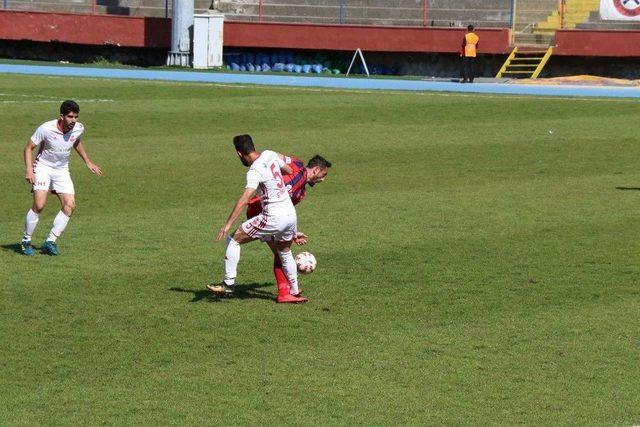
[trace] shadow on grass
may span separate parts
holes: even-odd
[[[614,188],[618,189],[616,190],[631,191],[640,191],[640,187],[621,187],[619,186]]]
[[[209,302],[218,302],[229,299],[258,299],[275,300],[274,294],[260,289],[261,288],[274,286],[272,283],[251,283],[249,284],[237,284],[233,295],[218,295],[203,287],[203,289],[186,289],[178,287],[169,288],[170,291],[176,292],[191,293],[193,297],[190,302],[208,301]]]
[[[6,244],[0,245],[1,248],[6,251],[13,252],[20,254],[22,254],[22,251],[20,243],[14,243],[10,244]],[[34,249],[36,249],[35,247],[34,245]]]

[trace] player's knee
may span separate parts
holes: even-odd
[[[279,241],[274,243],[278,252],[289,252],[291,251],[291,247],[292,241]]]
[[[288,257],[291,253],[291,249],[289,248],[278,248],[278,252],[277,250],[280,259],[282,260],[286,257]]]
[[[32,209],[36,214],[40,214],[44,209],[45,207],[45,203],[43,202],[35,202],[32,207]]]
[[[64,203],[62,209],[64,213],[68,216],[72,216],[71,215],[74,211],[76,209],[76,205],[75,201],[68,201]]]
[[[242,228],[238,228],[234,234],[233,233],[232,239],[239,244],[242,244],[250,242],[254,239],[243,231]]]

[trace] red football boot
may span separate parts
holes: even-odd
[[[308,301],[308,299],[303,297],[295,296],[294,296],[290,294],[285,294],[281,295],[278,295],[278,296],[276,300],[277,303],[304,303]]]

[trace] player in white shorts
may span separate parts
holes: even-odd
[[[266,150],[261,153],[256,151],[250,135],[238,135],[233,140],[238,155],[242,163],[249,168],[246,187],[225,223],[220,229],[216,237],[216,241],[228,238],[225,256],[225,275],[222,283],[207,286],[212,292],[233,294],[238,262],[240,258],[240,245],[257,240],[274,242],[290,285],[291,293],[298,294],[297,267],[291,251],[292,242],[297,239],[297,220],[295,208],[290,198],[288,190],[283,181],[282,172],[289,174],[293,172],[278,153]],[[260,194],[262,206],[262,213],[244,222],[231,237],[226,237],[234,222],[244,210],[256,191]]]
[[[75,149],[83,160],[90,171],[95,174],[102,175],[101,168],[90,160],[81,142],[81,137],[84,131],[84,126],[77,121],[79,113],[79,107],[76,102],[69,100],[63,102],[60,108],[60,117],[40,125],[24,148],[25,178],[32,186],[33,198],[33,206],[26,214],[23,237],[21,244],[22,253],[26,255],[34,255],[35,251],[31,242],[33,233],[39,220],[39,216],[46,204],[47,194],[51,192],[57,194],[61,204],[61,210],[55,217],[52,228],[41,248],[43,252],[52,255],[58,255],[56,240],[62,233],[66,227],[70,217],[75,209],[75,192],[68,165],[71,149]],[[35,147],[39,147],[36,159],[32,163],[32,153]]]

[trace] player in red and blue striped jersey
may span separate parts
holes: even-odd
[[[283,174],[283,180],[285,185],[288,189],[290,197],[295,206],[305,198],[307,193],[306,188],[307,184],[312,187],[316,184],[325,181],[331,163],[320,155],[316,155],[309,160],[306,166],[302,160],[294,157],[282,156],[283,160],[293,171],[291,174]],[[294,295],[290,293],[288,280],[282,268],[282,264],[273,245],[269,241],[269,245],[274,253],[274,273],[278,288],[278,293],[277,302],[282,303],[296,303],[308,301],[307,299],[300,296],[300,294]],[[251,218],[256,216],[262,212],[262,208],[259,197],[256,197],[249,202],[247,209],[247,217]],[[295,240],[296,244],[302,244],[306,243],[307,236],[302,233],[298,233]]]

